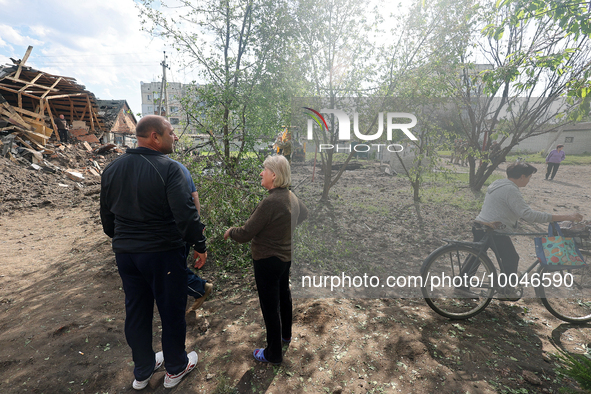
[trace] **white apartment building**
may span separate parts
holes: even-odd
[[[168,97],[168,104],[165,100],[166,96],[162,91],[162,103],[160,99],[161,91],[161,82],[140,82],[142,99],[142,116],[153,114],[160,114],[159,106],[162,105],[162,115],[167,117],[175,129],[175,131],[182,130],[181,122],[183,115],[180,102],[186,93],[185,86],[187,85],[177,82],[168,82],[165,87]],[[169,114],[165,113],[168,107]]]

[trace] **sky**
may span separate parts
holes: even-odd
[[[29,45],[34,47],[26,65],[50,74],[74,78],[79,84],[83,85],[99,99],[126,99],[134,115],[141,112],[140,82],[152,82],[161,81],[164,50],[168,57],[166,61],[170,68],[167,72],[167,81],[189,83],[196,79],[195,73],[181,67],[180,55],[164,42],[141,31],[139,11],[134,0],[0,0],[0,65],[13,64],[10,58],[22,59]],[[388,1],[376,0],[386,14],[394,4]],[[402,0],[403,3],[418,0]]]
[[[162,76],[163,51],[167,52],[170,69],[167,73],[167,81],[189,83],[195,78],[180,69],[178,56],[162,41],[151,37],[141,30],[139,11],[133,0],[0,0],[0,65],[12,65],[10,58],[19,59],[23,58],[28,46],[34,46],[26,65],[51,74],[75,78],[78,83],[83,85],[99,99],[126,99],[134,114],[141,112],[140,82],[160,81]]]

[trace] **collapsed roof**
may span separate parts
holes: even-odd
[[[97,104],[99,108],[99,113],[98,111],[99,119],[103,120],[105,128],[105,132],[113,131],[113,128],[116,126],[118,117],[122,110],[126,112],[131,119],[135,125],[137,122],[133,113],[129,110],[129,106],[126,100],[97,100]],[[134,130],[126,129],[128,130],[116,130],[119,132],[126,134],[134,134]]]
[[[78,84],[74,78],[54,75],[25,66],[26,61],[32,50],[30,46],[22,60],[11,59],[15,65],[0,66],[0,132],[17,132],[34,143],[44,146],[53,133],[59,138],[53,117],[63,114],[69,124],[75,121],[85,121],[92,132],[104,130],[105,126],[102,118],[98,114],[97,98],[82,85]]]

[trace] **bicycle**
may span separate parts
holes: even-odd
[[[476,315],[486,308],[496,294],[501,300],[505,291],[510,287],[518,291],[519,298],[506,300],[515,301],[523,296],[524,287],[533,287],[537,296],[550,313],[561,320],[572,323],[583,323],[591,320],[591,267],[587,265],[574,268],[564,268],[553,266],[543,266],[538,259],[523,273],[506,276],[500,268],[502,263],[498,256],[498,250],[492,236],[501,223],[480,223],[485,230],[485,236],[480,242],[473,242],[443,239],[447,244],[433,251],[425,260],[421,268],[422,285],[421,290],[428,305],[438,314],[451,319],[467,319]],[[548,235],[545,233],[498,233],[504,235]],[[497,262],[498,271],[486,251],[490,248]],[[587,255],[591,255],[590,251],[580,251]],[[531,272],[538,266],[537,272]]]

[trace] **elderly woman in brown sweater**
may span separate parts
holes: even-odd
[[[253,355],[256,360],[278,364],[282,362],[282,342],[287,343],[291,340],[292,318],[292,303],[289,285],[289,277],[291,262],[291,249],[292,233],[296,226],[306,219],[308,211],[305,206],[288,188],[291,182],[290,165],[284,156],[269,156],[263,163],[264,168],[261,174],[261,185],[269,191],[269,195],[259,203],[250,217],[242,227],[231,227],[224,233],[224,240],[230,238],[241,243],[251,241],[251,249],[254,266],[254,273],[262,312],[267,332],[267,347],[263,349],[255,349]]]

